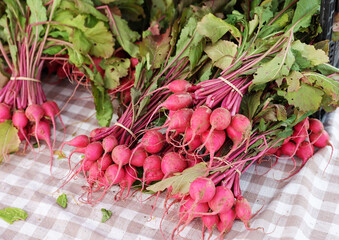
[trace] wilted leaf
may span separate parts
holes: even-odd
[[[8,120],[0,124],[0,162],[2,162],[2,161],[7,154],[14,152],[18,150],[20,144],[20,140],[18,136],[18,130],[13,126],[12,121]]]
[[[102,207],[101,211],[103,215],[102,214],[102,218],[101,222],[103,223],[107,221],[107,220],[111,218],[112,214],[113,213],[109,210],[107,210],[103,208]]]
[[[7,222],[11,224],[13,224],[14,221],[21,220],[26,220],[27,216],[28,217],[27,213],[23,210],[18,208],[9,207],[0,210],[0,218],[1,218]]]
[[[64,193],[60,195],[57,199],[57,201],[58,205],[64,208],[68,207],[67,206],[68,198],[67,200],[67,195]]]
[[[225,69],[231,65],[234,59],[237,52],[237,45],[232,42],[224,40],[220,40],[215,44],[211,46],[207,46],[205,49],[206,54],[213,60],[215,66],[216,66],[224,70]]]

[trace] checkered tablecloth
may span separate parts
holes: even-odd
[[[68,162],[64,159],[54,159],[52,176],[50,172],[50,155],[46,146],[42,145],[40,151],[36,156],[30,151],[24,155],[19,153],[11,155],[7,160],[0,165],[0,208],[15,207],[24,209],[28,214],[26,221],[16,221],[11,225],[0,219],[0,239],[64,239],[168,239],[177,223],[177,212],[178,206],[174,206],[164,218],[160,227],[160,222],[163,216],[164,195],[160,195],[155,209],[152,216],[150,216],[155,199],[146,200],[149,195],[138,193],[132,198],[116,202],[114,196],[118,189],[113,187],[101,202],[93,206],[80,203],[78,199],[83,192],[84,179],[79,178],[73,179],[60,190],[68,171]],[[325,123],[335,150],[330,163],[326,169],[332,149],[327,147],[318,151],[315,155],[298,174],[286,181],[276,181],[286,176],[288,171],[292,169],[293,165],[292,161],[282,160],[268,173],[262,176],[269,168],[269,164],[251,167],[246,173],[242,175],[240,183],[243,194],[251,204],[253,213],[263,208],[250,222],[252,228],[263,227],[265,232],[260,230],[254,231],[247,231],[242,222],[236,220],[230,233],[226,235],[224,239],[339,239],[339,160],[338,156],[339,138],[339,110],[328,115]],[[74,135],[89,134],[90,130],[97,127],[94,109],[90,93],[84,88],[80,87],[75,95],[64,109],[62,116],[66,126],[66,139],[71,139]],[[48,98],[53,99],[62,107],[65,102],[72,94],[74,87],[67,83],[56,85],[45,84],[44,88]],[[188,239],[201,239],[201,230],[202,224],[200,220],[194,220],[181,233],[182,237]],[[56,204],[56,200],[61,193],[67,193],[69,201],[68,206],[65,210]],[[112,217],[106,223],[101,223],[101,207],[112,211]],[[57,146],[61,144],[63,133],[61,124],[57,120]],[[65,148],[65,153],[69,155],[71,148]],[[212,236],[217,237],[217,232]]]

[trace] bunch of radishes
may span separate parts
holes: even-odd
[[[329,136],[324,128],[323,124],[320,120],[313,118],[308,117],[294,126],[292,136],[285,139],[283,143],[279,148],[275,148],[271,149],[270,153],[275,155],[279,157],[285,155],[289,157],[293,160],[294,166],[290,172],[293,172],[296,166],[294,156],[296,156],[302,160],[302,164],[299,170],[288,176],[286,179],[292,176],[301,170],[301,169],[306,163],[315,153],[315,147],[320,148],[327,146],[331,146],[333,152],[333,148],[329,140]]]

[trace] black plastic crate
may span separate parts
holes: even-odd
[[[339,67],[339,43],[337,42],[332,41],[332,34],[333,20],[336,12],[339,12],[339,0],[322,0],[321,4],[320,17],[320,23],[323,31],[322,32],[319,36],[319,40],[329,40],[329,53],[330,63],[334,66]]]

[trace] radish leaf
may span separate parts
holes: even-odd
[[[103,208],[102,207],[101,211],[103,215],[102,214],[102,218],[101,222],[103,223],[107,221],[107,220],[111,218],[112,214],[113,213],[109,210],[107,210]]]
[[[8,120],[0,124],[0,137],[1,135],[0,142],[0,162],[2,162],[2,161],[7,154],[14,152],[18,150],[20,144],[20,140],[18,136],[18,130],[13,126],[12,121]]]
[[[67,200],[67,195],[64,193],[60,195],[57,199],[57,201],[58,205],[64,208],[68,207],[67,206],[68,198]]]
[[[232,42],[223,40],[220,40],[215,44],[211,46],[207,46],[205,49],[206,54],[211,58],[214,63],[214,65],[224,70],[225,69],[231,65],[236,55],[237,51],[237,45]]]
[[[18,208],[9,207],[0,210],[0,218],[1,218],[7,222],[11,224],[13,224],[14,221],[21,220],[26,220],[27,216],[28,217],[27,213],[23,210]]]

